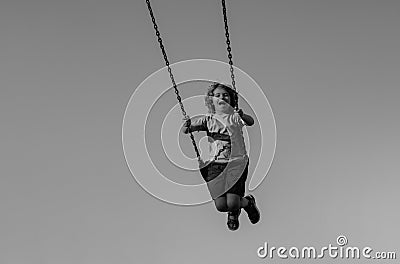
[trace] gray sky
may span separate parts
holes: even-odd
[[[275,115],[278,139],[274,161],[266,179],[254,192],[262,214],[262,221],[253,227],[242,213],[240,229],[234,233],[226,229],[226,215],[217,212],[211,203],[192,207],[175,206],[153,198],[136,183],[125,162],[121,141],[122,119],[129,99],[135,89],[144,79],[164,65],[144,1],[85,1],[3,0],[0,5],[0,120],[2,125],[0,158],[1,162],[0,193],[0,263],[83,263],[264,263],[271,260],[258,258],[255,250],[266,242],[273,246],[314,246],[318,248],[336,243],[336,238],[342,234],[348,236],[349,246],[370,247],[377,251],[398,251],[400,232],[398,161],[400,145],[399,103],[400,63],[400,22],[398,1],[340,0],[312,0],[228,1],[231,37],[235,64],[251,76],[260,85],[267,96]],[[219,1],[153,0],[152,4],[171,62],[202,58],[226,61],[225,42]],[[335,263],[351,263],[357,261],[336,259]],[[286,263],[292,260],[274,259],[274,263]]]

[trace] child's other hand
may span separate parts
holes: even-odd
[[[181,131],[185,134],[189,133],[190,132],[190,128],[191,124],[190,118],[186,119],[187,118],[183,118],[183,122],[184,122],[182,126]]]
[[[184,124],[183,125],[184,127],[189,128],[191,124],[191,119],[189,118],[183,118]]]
[[[239,114],[240,117],[243,117],[243,113],[244,114],[242,109],[239,109],[234,111]]]

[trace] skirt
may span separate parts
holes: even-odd
[[[217,162],[213,162],[209,163],[206,167],[202,169],[203,173],[202,174],[204,180],[206,181],[208,189],[212,198],[215,199],[228,193],[236,194],[242,197],[244,196],[246,187],[245,183],[246,183],[248,172],[249,159],[247,157],[245,158],[236,160],[224,163]]]

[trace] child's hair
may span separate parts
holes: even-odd
[[[205,96],[205,105],[208,109],[209,114],[210,113],[215,113],[215,110],[213,102],[214,90],[217,88],[221,88],[225,89],[228,93],[230,97],[230,104],[235,110],[237,103],[237,96],[238,96],[237,92],[230,87],[230,86],[216,82],[213,83],[213,84],[209,86],[207,93]]]

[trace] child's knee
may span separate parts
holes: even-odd
[[[215,208],[220,212],[227,212],[228,211],[228,207],[225,205],[220,205]]]
[[[240,209],[240,200],[236,199],[228,199],[227,202],[228,211],[232,211]]]
[[[214,201],[216,209],[220,212],[227,212],[228,208],[227,204],[225,199],[218,199]]]

